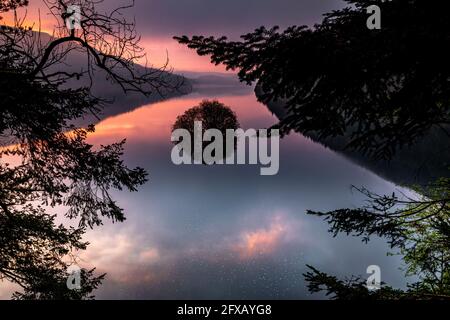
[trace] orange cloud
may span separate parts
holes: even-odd
[[[27,28],[30,27],[35,31],[39,30],[46,33],[53,34],[57,26],[58,22],[54,16],[50,14],[49,10],[42,1],[31,1],[29,5],[25,7],[17,9],[16,12],[17,16],[15,16],[14,11],[10,11],[0,15],[3,19],[0,20],[0,24],[11,26],[15,26],[18,22],[22,26]]]
[[[261,229],[254,231],[246,231],[242,234],[240,242],[236,247],[237,250],[242,258],[250,258],[255,256],[269,254],[273,252],[280,244],[284,238],[287,233],[287,226],[282,223],[281,219],[278,215],[273,221],[268,228]]]
[[[166,38],[159,38],[146,36],[142,40],[140,44],[145,50],[147,54],[148,64],[149,64],[155,67],[162,67],[167,63],[169,69],[173,69],[177,72],[184,71],[208,72],[212,72],[233,73],[226,70],[225,66],[221,65],[216,66],[210,62],[210,58],[205,56],[199,56],[194,50],[190,49],[183,45],[181,45],[169,36]],[[146,64],[144,60],[139,63]]]

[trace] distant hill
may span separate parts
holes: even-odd
[[[172,84],[173,88],[169,89],[163,89],[159,92],[155,90],[148,96],[139,93],[129,92],[125,93],[119,85],[108,79],[106,72],[97,68],[94,74],[95,77],[92,82],[92,93],[99,98],[106,99],[108,102],[99,115],[101,119],[131,111],[136,108],[143,105],[160,101],[179,96],[192,92],[192,85],[190,81],[183,76],[164,71],[160,75],[166,83]],[[54,69],[62,70],[68,72],[79,72],[87,69],[85,53],[75,50],[69,53],[64,64],[55,65]],[[79,79],[72,79],[64,85],[71,88],[87,87],[91,85],[91,80],[88,76],[84,76]],[[98,122],[98,119],[92,115],[87,115],[82,119],[78,119],[75,124],[81,126]],[[47,43],[53,40],[53,37],[45,33],[35,34],[41,44]],[[139,74],[157,70],[152,68],[147,68],[141,65],[135,64],[133,69]],[[115,70],[118,74],[126,76],[125,70]]]
[[[217,96],[233,94],[234,95],[243,95],[247,94],[252,93],[253,87],[246,85],[239,81],[235,74],[223,73],[181,72],[182,74],[188,78],[192,86],[193,92],[212,97]]]

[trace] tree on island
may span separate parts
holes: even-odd
[[[285,101],[288,115],[276,126],[286,135],[293,130],[306,135],[313,133],[321,139],[346,135],[350,137],[346,147],[376,159],[391,159],[400,149],[413,145],[433,130],[439,130],[450,139],[450,48],[448,44],[450,37],[449,3],[443,1],[399,0],[384,3],[374,0],[345,0],[351,6],[326,14],[323,22],[312,27],[292,26],[281,32],[278,27],[267,29],[263,27],[241,37],[241,41],[229,41],[226,37],[182,36],[174,39],[196,50],[199,55],[209,55],[214,64],[224,64],[228,69],[237,70],[240,80],[249,84],[257,82],[263,93],[260,97],[262,101]],[[373,236],[386,237],[406,262],[406,274],[419,275],[419,281],[403,291],[393,289],[385,285],[379,291],[368,291],[365,281],[355,277],[345,282],[311,267],[306,276],[311,292],[326,291],[332,298],[347,299],[361,298],[378,299],[417,299],[450,298],[450,180],[447,176],[418,189],[421,195],[413,199],[400,195],[376,195],[365,189],[360,189],[368,198],[369,206],[358,209],[343,209],[326,213],[308,212],[327,219],[334,236],[341,232],[361,236],[365,242]],[[365,26],[368,18],[367,7],[376,4],[382,8],[382,29],[370,30]],[[434,156],[449,155],[449,143]]]
[[[226,141],[227,136],[226,133],[227,130],[237,130],[240,126],[239,122],[235,113],[231,108],[216,100],[203,100],[200,104],[189,109],[177,118],[172,127],[172,131],[179,129],[185,129],[190,133],[191,137],[195,137],[195,122],[199,120],[202,124],[201,140],[203,140],[205,131],[212,129],[219,130],[222,134],[222,141]],[[231,150],[227,150],[226,144],[224,144],[223,149],[220,155],[221,160],[225,159],[231,154]],[[192,162],[194,161],[195,139],[192,139],[190,145],[190,157]],[[210,142],[202,141],[202,151]],[[219,154],[212,150],[212,156],[214,157]],[[238,139],[234,138],[234,143]],[[178,144],[174,140],[173,144]],[[202,163],[206,164],[204,159]],[[233,146],[236,147],[236,142]],[[213,137],[213,142],[215,142]]]

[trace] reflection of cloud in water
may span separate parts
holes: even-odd
[[[189,259],[198,260],[205,259],[212,263],[217,263],[224,259],[235,261],[263,258],[268,255],[273,254],[280,246],[290,244],[300,244],[299,229],[296,225],[299,221],[289,221],[287,216],[277,214],[272,217],[255,225],[252,229],[247,229],[247,225],[241,228],[237,226],[221,237],[217,237],[214,241],[204,242],[201,237],[189,242],[184,243],[180,242],[176,247],[163,241],[152,245],[152,240],[145,238],[158,230],[151,230],[151,225],[146,226],[150,228],[147,234],[138,231],[139,226],[117,233],[113,232],[116,228],[110,228],[110,232],[102,230],[94,231],[89,234],[88,239],[91,244],[88,250],[79,254],[80,263],[89,267],[96,266],[103,271],[108,272],[114,280],[122,282],[133,281],[129,278],[130,270],[143,269],[140,277],[147,278],[153,268],[158,269],[158,265],[176,265],[178,260]],[[214,254],[212,252],[220,253],[220,258]]]
[[[272,254],[281,244],[287,240],[288,233],[293,231],[283,220],[281,216],[277,215],[272,220],[269,226],[261,229],[245,231],[241,234],[239,242],[235,247],[235,248],[239,253],[241,257],[245,259],[263,255]]]
[[[124,123],[120,124],[109,124],[111,125],[106,124],[96,127],[95,135],[97,137],[110,135],[112,133],[116,135],[120,132],[121,133],[128,133],[125,136],[132,130],[136,129],[135,125],[131,124]]]
[[[92,238],[89,250],[79,253],[80,264],[84,267],[98,267],[99,271],[108,273],[108,277],[117,282],[131,284],[138,284],[144,282],[152,282],[157,275],[152,272],[151,267],[157,264],[162,260],[157,249],[139,241],[139,237],[133,236],[133,233],[124,232],[118,233],[104,233],[95,231],[88,238]],[[146,268],[146,272],[139,272],[142,267]]]
[[[169,241],[176,239],[176,234],[164,234],[169,238],[161,239],[158,235],[158,226],[146,225],[137,221],[133,223],[133,228],[127,228],[119,234],[113,232],[118,229],[107,225],[105,230],[101,230],[90,233],[89,238],[91,245],[88,251],[81,256],[83,262],[99,267],[99,272],[108,272],[107,280],[100,290],[99,296],[114,298],[186,298],[190,297],[211,298],[241,296],[255,297],[254,289],[262,293],[262,288],[266,286],[277,289],[271,295],[283,292],[297,295],[304,290],[301,274],[304,264],[301,260],[301,241],[295,221],[288,215],[276,213],[258,221],[253,222],[253,226],[242,225],[242,221],[236,221],[233,227],[215,237],[210,231],[188,240],[180,236],[176,242]],[[288,255],[287,247],[297,248],[297,253]],[[146,230],[145,234],[137,230]]]

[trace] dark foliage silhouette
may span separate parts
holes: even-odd
[[[286,100],[289,115],[279,123],[279,127],[285,134],[293,129],[303,133],[315,132],[321,137],[337,136],[349,131],[353,134],[347,147],[359,150],[378,158],[389,158],[399,148],[411,144],[433,127],[446,128],[450,121],[448,79],[450,74],[449,51],[448,43],[450,24],[448,17],[449,6],[447,2],[418,0],[401,0],[383,3],[372,0],[349,0],[355,7],[326,14],[324,21],[313,28],[293,26],[280,33],[277,26],[269,30],[263,27],[241,37],[242,41],[228,41],[226,37],[219,38],[198,36],[191,37],[183,36],[175,39],[193,49],[200,55],[210,55],[213,63],[226,65],[228,69],[238,70],[239,79],[250,84],[257,81],[264,91],[263,100]],[[372,4],[380,5],[382,9],[383,26],[381,30],[370,30],[366,28],[366,8]]]
[[[378,292],[369,292],[366,288],[367,298],[373,298],[386,299],[390,298],[407,299],[450,299],[450,180],[443,178],[431,186],[424,188],[417,188],[416,192],[422,196],[413,198],[393,194],[389,196],[383,196],[375,194],[365,189],[357,190],[367,196],[369,202],[365,207],[357,209],[343,209],[325,213],[308,211],[308,213],[316,216],[323,217],[330,227],[329,231],[335,236],[341,233],[360,237],[366,242],[376,236],[386,238],[393,251],[403,257],[405,275],[418,277],[419,280],[408,285],[408,289],[404,291],[398,290],[385,286]],[[346,299],[356,296],[356,292],[349,290],[348,286],[353,287],[356,283],[359,290],[364,284],[361,280],[347,284],[347,290],[342,290],[344,282],[340,282],[334,277],[326,276],[322,273],[312,268],[312,272],[306,273],[306,278],[311,284],[316,284],[311,291],[316,292],[321,288],[326,288],[335,298]]]
[[[263,27],[241,37],[241,41],[229,41],[226,37],[182,36],[174,39],[194,50],[200,55],[210,55],[212,63],[225,65],[229,69],[237,70],[240,80],[249,84],[256,82],[261,92],[260,97],[263,102],[283,102],[287,109],[286,115],[277,125],[285,135],[293,129],[306,135],[312,134],[319,140],[331,137],[345,136],[349,138],[346,147],[376,159],[391,159],[400,149],[414,144],[432,130],[441,130],[449,139],[450,107],[450,80],[449,45],[450,36],[449,3],[440,1],[400,0],[385,2],[370,0],[346,0],[352,6],[326,14],[323,22],[312,27],[294,26],[280,32],[278,27],[267,29]],[[345,233],[360,236],[367,242],[373,235],[387,238],[392,247],[398,249],[406,264],[406,273],[419,276],[419,281],[403,291],[384,286],[377,292],[369,292],[360,278],[356,277],[343,281],[312,268],[305,276],[311,292],[325,291],[334,298],[343,299],[365,298],[372,299],[446,299],[450,298],[449,275],[450,265],[449,254],[450,184],[447,176],[418,190],[419,198],[409,198],[403,195],[380,196],[363,189],[359,190],[369,198],[368,208],[338,210],[326,213],[308,212],[325,218],[333,234]],[[370,30],[366,27],[367,7],[374,3],[382,8],[382,30]],[[448,160],[449,143],[435,154]]]
[[[87,76],[93,81],[99,69],[126,92],[138,92],[146,95],[175,86],[167,83],[163,69],[135,69],[134,61],[144,56],[133,24],[123,19],[122,11],[132,5],[118,8],[107,14],[98,13],[96,7],[100,1],[76,1],[81,9],[81,28],[70,30],[65,27],[66,8],[73,2],[60,0],[43,0],[59,25],[55,28],[55,36],[46,40],[17,19],[14,26],[3,26],[0,30],[0,239],[0,280],[7,280],[23,288],[12,297],[19,299],[93,299],[93,292],[100,284],[105,275],[97,275],[94,270],[81,270],[82,289],[70,291],[66,284],[68,267],[78,263],[77,252],[86,249],[87,245],[82,239],[85,230],[102,224],[102,218],[118,223],[125,220],[124,212],[110,195],[112,189],[134,191],[146,181],[146,172],[140,168],[130,169],[121,161],[124,141],[105,146],[95,147],[86,142],[87,135],[95,131],[94,125],[79,129],[71,123],[87,114],[97,115],[105,103],[91,94],[90,87],[68,88],[67,82],[75,83],[80,77]],[[85,53],[85,69],[78,72],[67,72],[64,64],[68,55],[74,51]],[[77,227],[67,227],[56,224],[56,216],[48,213],[48,209],[56,207],[59,211],[66,210],[65,217],[79,222]],[[0,14],[27,5],[27,1],[0,0]]]
[[[226,130],[229,129],[237,130],[240,126],[236,115],[232,109],[216,100],[210,101],[204,100],[197,106],[190,108],[183,115],[178,116],[172,128],[173,130],[180,129],[185,129],[189,131],[192,137],[194,137],[194,121],[202,121],[202,136],[207,129],[216,129],[223,133],[223,142],[226,138]],[[222,153],[225,159],[228,155],[225,145]],[[194,152],[194,143],[192,140],[191,147],[191,155],[193,158]],[[204,147],[211,142],[203,142],[203,149]]]

